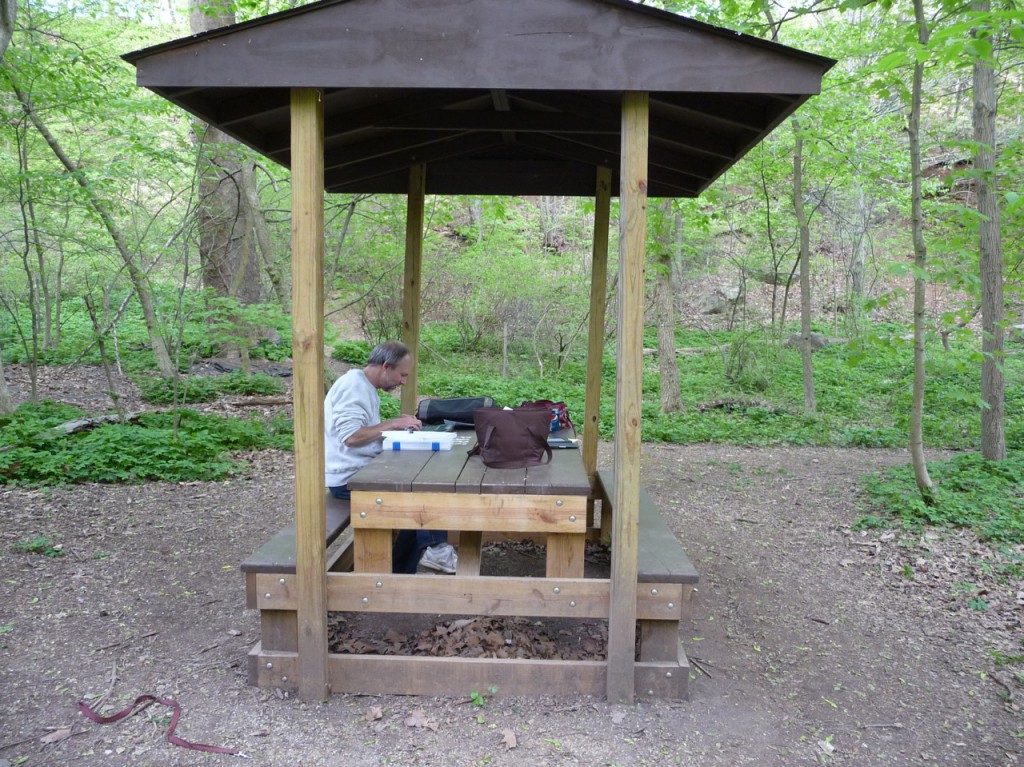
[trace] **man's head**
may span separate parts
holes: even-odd
[[[376,346],[371,352],[365,371],[369,380],[379,389],[390,392],[404,384],[412,370],[413,362],[409,349],[403,344],[397,341],[387,341]]]

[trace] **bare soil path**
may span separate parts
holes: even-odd
[[[620,704],[562,694],[532,699],[495,695],[476,707],[468,698],[446,699],[387,696],[338,696],[316,705],[246,685],[245,655],[258,639],[257,614],[246,610],[239,562],[292,517],[292,456],[270,452],[255,454],[250,474],[223,482],[118,486],[91,485],[28,490],[0,486],[0,765],[163,766],[236,763],[234,758],[185,750],[166,743],[167,710],[157,707],[113,725],[99,727],[78,714],[76,703],[85,696],[119,710],[144,692],[175,697],[183,707],[180,737],[242,749],[257,764],[279,767],[405,765],[537,767],[543,765],[932,765],[1001,767],[1022,764],[1021,687],[1012,666],[997,666],[992,658],[1021,653],[1022,583],[1010,565],[1021,562],[1020,550],[996,554],[967,535],[851,533],[858,510],[857,477],[866,472],[908,460],[902,451],[644,445],[643,479],[703,576],[698,597],[681,639],[696,663],[689,701]],[[17,543],[39,536],[62,543],[64,556],[53,558],[17,551]],[[980,597],[988,609],[970,607]]]

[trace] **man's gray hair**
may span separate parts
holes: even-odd
[[[382,366],[387,364],[393,367],[397,366],[404,358],[410,354],[409,350],[403,343],[396,341],[387,341],[379,344],[371,351],[367,365],[370,366]]]

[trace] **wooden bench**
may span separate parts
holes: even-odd
[[[638,565],[638,583],[647,585],[653,593],[669,584],[682,585],[683,601],[682,610],[671,618],[663,620],[638,619],[639,635],[638,660],[642,662],[678,663],[681,677],[688,681],[689,665],[679,639],[680,619],[685,618],[699,577],[697,572],[686,553],[645,489],[641,487],[639,504]],[[607,470],[598,470],[595,490],[601,502],[601,530],[610,534],[614,483],[614,472]],[[678,697],[686,697],[686,680]]]
[[[246,577],[246,607],[260,610],[261,624],[261,645],[263,650],[298,652],[298,629],[297,614],[294,609],[275,609],[272,603],[256,592],[256,576],[263,574],[278,575],[283,585],[296,574],[296,530],[294,522],[278,532],[242,563],[240,568]],[[326,522],[327,570],[336,572],[352,570],[352,532],[350,526],[350,502],[336,499],[328,493],[325,500]],[[251,684],[256,684],[258,670],[253,668],[250,661],[249,676]]]

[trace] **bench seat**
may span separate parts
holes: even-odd
[[[296,570],[296,536],[295,523],[293,522],[277,533],[245,560],[241,563],[240,570],[245,573],[271,573],[294,574]],[[350,502],[337,499],[328,493],[325,500],[326,514],[326,545],[330,546],[342,533],[348,527],[350,519]]]
[[[676,681],[672,697],[688,698],[689,664],[679,638],[680,622],[685,616],[699,577],[696,570],[679,541],[657,508],[652,497],[641,486],[639,501],[639,519],[637,565],[637,581],[641,584],[649,585],[652,591],[673,586],[682,588],[683,602],[671,617],[660,619],[637,620],[639,630],[637,656],[639,661],[675,669]],[[601,501],[601,524],[602,538],[613,529],[610,522],[613,512],[614,472],[606,470],[596,472],[596,492]]]
[[[638,572],[638,583],[674,583],[693,586],[699,582],[698,573],[673,532],[668,526],[648,492],[641,486],[639,502]],[[614,486],[614,471],[600,470],[596,473],[599,496],[602,500],[602,517],[611,510],[611,496]],[[602,518],[602,529],[606,528],[606,520]]]

